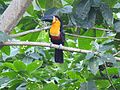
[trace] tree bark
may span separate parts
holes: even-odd
[[[10,33],[13,28],[17,25],[21,17],[24,13],[26,9],[30,4],[33,0],[12,0],[9,6],[8,7],[1,16],[0,19],[0,30],[8,34]]]
[[[8,42],[0,43],[0,46],[24,46],[22,45],[27,46],[40,46],[53,48],[60,49],[71,52],[76,52],[85,54],[90,53],[98,54],[100,52],[97,52],[89,50],[85,50],[77,48],[68,47],[62,46],[60,47],[59,45],[47,43],[45,42],[33,42],[19,41],[6,41]],[[120,61],[120,58],[118,57],[113,57],[118,61]]]

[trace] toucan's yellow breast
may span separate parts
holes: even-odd
[[[59,36],[60,34],[60,21],[58,20],[54,22],[53,22],[51,27],[50,30],[50,35],[53,36]]]

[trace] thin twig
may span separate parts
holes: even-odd
[[[99,28],[93,27],[92,29],[104,31],[108,32],[112,32],[114,31],[109,29]]]
[[[85,54],[90,53],[98,54],[98,52],[93,51],[89,50],[85,50],[77,48],[67,47],[63,46],[59,47],[59,45],[53,44],[52,45],[48,43],[44,42],[32,42],[18,41],[6,41],[8,42],[1,43],[0,46],[24,46],[22,45],[31,46],[39,46],[48,47],[60,49],[67,51],[73,52],[77,52]],[[119,57],[115,57],[116,60],[119,61],[120,61],[120,58]]]
[[[109,81],[114,90],[116,90],[115,86],[114,85],[110,76],[109,75],[108,71],[107,70],[107,66],[105,61],[103,61],[105,66],[105,71]]]
[[[108,37],[96,37],[84,36],[77,35],[75,34],[65,33],[65,34],[70,36],[82,38],[95,39],[108,39],[112,38],[110,39],[120,41],[120,39]]]
[[[12,38],[23,36],[30,33],[39,32],[43,30],[46,30],[50,28],[50,26],[47,26],[47,27],[35,29],[30,30],[23,32],[15,34],[10,35],[10,37],[14,37]]]
[[[109,29],[101,28],[94,27],[90,28],[93,29],[103,31],[109,32],[113,32],[113,30]],[[81,26],[68,25],[64,25],[64,27],[68,28],[69,27],[74,27],[81,28]]]
[[[30,33],[39,32],[43,30],[47,30],[51,27],[50,26],[46,26],[48,27],[41,28],[30,30],[16,34],[9,35],[11,36],[9,37],[14,37],[12,38],[23,36]],[[78,35],[74,34],[66,33],[65,34],[70,36],[83,38],[96,39],[109,39],[111,37],[97,37],[83,36]],[[111,39],[115,40],[120,41],[120,39],[114,38]]]
[[[117,55],[120,54],[120,51],[119,51],[112,56],[115,56]]]

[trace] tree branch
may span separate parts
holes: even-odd
[[[23,36],[27,34],[35,32],[39,32],[43,30],[47,30],[50,29],[50,26],[46,26],[48,27],[41,28],[30,30],[16,34],[9,35],[14,38],[17,37]],[[74,34],[66,33],[65,34],[70,36],[83,38],[96,39],[109,39],[109,37],[97,37],[83,36],[78,35]],[[115,40],[120,41],[120,39],[114,38],[111,39]],[[65,25],[65,27],[66,27],[66,26]]]
[[[113,30],[102,28],[93,27],[90,29],[93,29],[103,31],[109,32],[113,32]],[[64,25],[64,27],[74,27],[81,28],[81,26],[77,26],[69,25]]]
[[[19,21],[21,17],[24,13],[26,9],[30,4],[32,1],[33,0],[12,0],[9,6],[8,7],[1,16],[0,19],[0,30],[6,33],[10,33],[11,30],[16,26]]]
[[[41,28],[30,30],[23,32],[15,34],[10,35],[10,37],[14,37],[12,38],[23,36],[27,34],[35,32],[39,32],[43,30],[46,30],[50,28],[50,26],[46,26],[48,27]]]
[[[110,76],[108,72],[106,62],[104,60],[103,62],[105,66],[105,71],[109,81],[114,90],[116,90],[116,89]]]
[[[112,32],[114,31],[109,29],[99,28],[93,27],[92,29],[104,31],[108,32]]]
[[[111,39],[109,38],[111,37],[96,37],[84,36],[77,35],[75,34],[65,33],[65,34],[70,36],[82,38],[95,39]],[[120,39],[115,38],[110,38],[112,39],[115,40],[120,41]]]
[[[22,45],[31,46],[40,46],[49,47],[53,48],[60,49],[67,51],[73,52],[77,52],[85,54],[90,53],[98,54],[98,52],[96,52],[89,50],[85,50],[76,48],[61,46],[60,48],[59,45],[53,44],[52,45],[48,43],[44,42],[32,42],[18,41],[12,41],[14,42],[10,41],[6,41],[8,42],[1,43],[0,46],[24,46]],[[116,60],[119,61],[120,61],[120,58],[119,57],[115,57]]]

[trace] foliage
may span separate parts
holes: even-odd
[[[34,46],[36,47],[30,46],[5,46],[1,48],[0,55],[0,89],[3,90],[27,90],[25,89],[32,90],[89,90],[114,90],[114,86],[118,90],[120,87],[120,81],[119,77],[120,75],[120,71],[119,66],[120,62],[116,62],[114,55],[116,53],[120,50],[120,41],[114,39],[120,39],[120,22],[117,16],[120,10],[119,0],[34,0],[31,5],[27,8],[26,12],[21,19],[17,26],[12,30],[11,34],[15,34],[18,33],[37,28],[41,28],[50,24],[41,21],[40,18],[44,15],[59,15],[63,21],[64,25],[68,25],[64,29],[66,33],[76,34],[82,36],[86,36],[83,38],[77,38],[72,36],[66,35],[66,41],[65,46],[83,49],[87,50],[91,50],[98,53],[97,54],[91,53],[87,53],[87,55],[81,53],[64,51],[64,57],[65,61],[62,65],[54,62],[54,49],[50,48],[42,47]],[[48,32],[44,31],[35,33],[31,33],[24,36],[18,37],[14,39],[10,38],[5,34],[1,32],[0,33],[1,40],[0,41],[1,43],[8,40],[28,41],[41,42],[50,42]],[[0,0],[0,14],[4,13],[3,12],[9,4],[11,0]],[[100,30],[93,29],[93,27],[101,28],[105,28],[114,30],[114,32],[107,32]],[[95,37],[93,38],[89,38],[87,37]],[[117,56],[120,57],[119,53]],[[111,82],[109,82],[112,81],[112,85]]]

